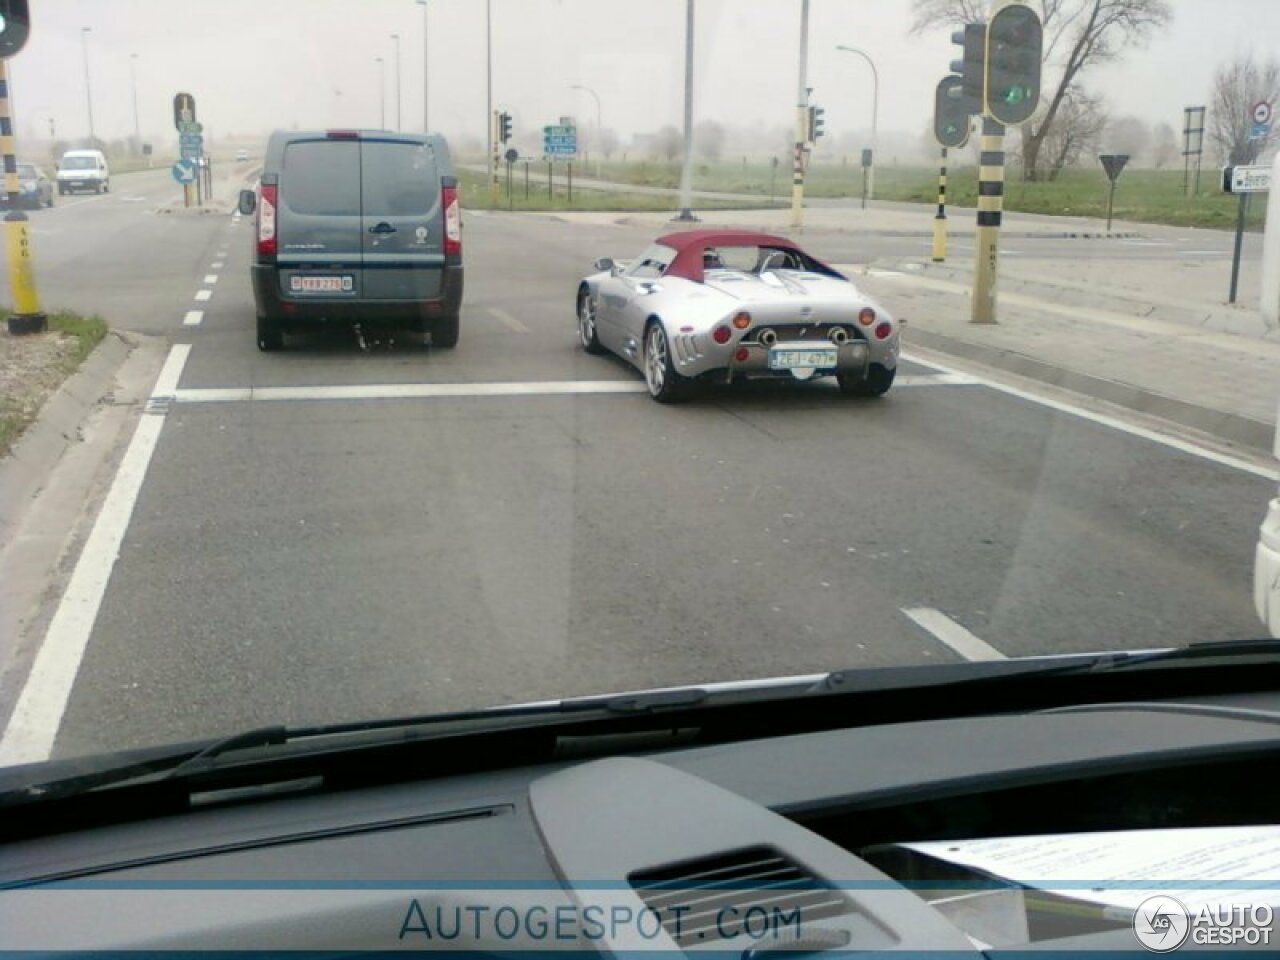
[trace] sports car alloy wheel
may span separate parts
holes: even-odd
[[[578,306],[578,330],[581,344],[586,353],[597,354],[603,352],[597,335],[595,306],[589,293],[584,291],[579,295]]]
[[[675,371],[671,359],[670,350],[665,330],[660,322],[656,321],[650,324],[645,336],[644,359],[644,369],[647,386],[652,397],[659,402],[668,403],[677,401],[683,397],[688,382]]]

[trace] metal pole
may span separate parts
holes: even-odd
[[[33,272],[30,241],[27,229],[28,218],[23,211],[16,209],[20,187],[17,169],[15,136],[9,97],[10,91],[8,66],[6,59],[0,58],[0,151],[2,155],[4,176],[4,190],[11,208],[4,218],[4,226],[9,280],[13,311],[6,321],[11,334],[39,333],[47,329],[47,318],[40,308]]]
[[[697,219],[692,212],[692,163],[693,113],[694,7],[693,0],[686,0],[685,72],[684,109],[684,150],[680,194],[680,212],[675,219],[682,221],[693,221]]]
[[[379,84],[380,96],[379,100],[380,114],[379,129],[386,129],[385,112],[385,71],[383,65],[383,58],[378,56],[375,60],[378,66],[380,86]]]
[[[491,204],[496,202],[498,183],[498,158],[492,95],[493,82],[492,59],[492,0],[486,0],[486,106],[489,125],[488,142],[490,193]]]
[[[572,159],[567,162],[567,198],[569,203],[572,204]]]
[[[864,166],[862,169],[862,182],[861,205],[862,210],[866,208],[868,181],[868,167]]]
[[[947,165],[948,149],[944,145],[941,149],[941,163],[939,175],[937,209],[934,220],[933,234],[932,257],[933,262],[944,262],[946,257],[946,207]]]
[[[990,117],[984,116],[982,122],[975,260],[975,278],[972,297],[971,324],[996,324],[998,247],[999,231],[1002,215],[1002,200],[1004,177],[1004,126]]]
[[[791,225],[794,230],[803,229],[803,215],[804,160],[807,119],[807,57],[809,0],[802,0],[799,69],[795,125],[795,139],[793,163],[793,183],[791,213]]]
[[[528,200],[530,191],[530,163],[527,159],[524,163],[524,177],[525,199]]]
[[[508,198],[509,210],[513,209],[514,204],[512,186],[512,163],[507,160],[507,171],[506,186]]]
[[[423,22],[422,26],[423,36],[423,120],[424,134],[429,132],[429,58],[427,0],[416,0],[423,10]]]
[[[553,161],[549,157],[547,161],[548,169],[548,174],[547,178],[548,186],[548,195],[549,199],[554,196],[553,189]]]
[[[135,133],[136,149],[140,152],[142,149],[137,91],[137,87],[136,66],[138,58],[138,53],[133,53],[130,58],[131,70],[132,92],[134,118],[135,122]]]
[[[401,95],[402,86],[401,77],[400,34],[391,34],[390,37],[395,43],[396,85],[396,128],[397,132],[402,132]]]
[[[842,51],[856,54],[862,57],[871,69],[873,80],[873,102],[871,147],[872,153],[872,163],[866,174],[868,184],[867,193],[870,198],[874,200],[874,185],[875,163],[877,151],[878,121],[878,70],[872,58],[862,50],[838,44],[837,49]]]
[[[91,84],[87,46],[87,35],[92,29],[88,27],[82,27],[81,32],[83,61],[86,90],[86,99],[90,141],[96,141],[92,103]]]
[[[1108,203],[1107,226],[1106,228],[1108,233],[1111,231],[1112,225],[1113,203],[1116,184],[1115,180],[1110,180]]]
[[[1234,304],[1237,297],[1238,281],[1242,250],[1242,240],[1246,221],[1247,203],[1249,194],[1241,193],[1239,197],[1236,231],[1234,242],[1232,266],[1229,296],[1229,303]]]

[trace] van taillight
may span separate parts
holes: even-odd
[[[269,255],[274,256],[277,252],[276,227],[276,217],[277,185],[261,185],[257,210],[257,251],[259,255]]]
[[[461,224],[461,211],[455,186],[442,186],[441,200],[444,211],[445,232],[444,241],[444,254],[461,254],[462,247]]]

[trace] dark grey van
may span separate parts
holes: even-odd
[[[269,140],[260,184],[255,191],[243,191],[239,200],[242,213],[256,213],[255,258],[252,268],[259,349],[272,350],[282,347],[284,333],[299,333],[327,324],[396,325],[430,333],[434,347],[456,346],[463,289],[461,213],[448,146],[443,137],[374,131],[333,130],[316,132],[276,131]]]

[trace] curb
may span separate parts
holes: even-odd
[[[1275,439],[1276,425],[1202,406],[1131,385],[1066,369],[1016,352],[974,343],[909,325],[903,332],[903,339],[926,348],[966,359],[1101,400],[1209,434],[1219,439],[1238,443],[1270,454]]]
[[[15,519],[43,485],[48,475],[69,448],[80,440],[82,424],[89,413],[109,393],[119,369],[137,346],[133,339],[114,330],[109,331],[80,366],[46,401],[31,424],[0,463],[0,504],[4,505],[0,518],[0,543],[7,542]]]

